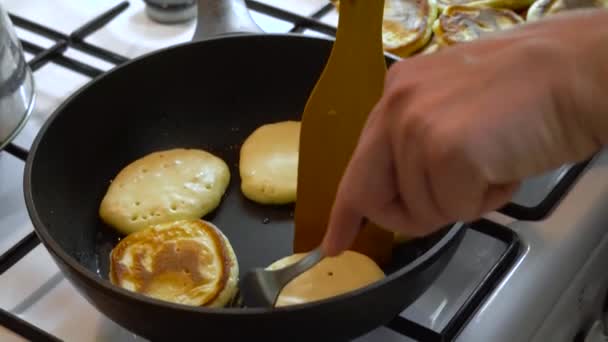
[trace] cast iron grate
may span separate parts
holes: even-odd
[[[56,42],[49,48],[44,48],[21,38],[24,50],[34,55],[29,64],[33,72],[39,69],[47,63],[52,62],[91,78],[99,76],[103,71],[83,62],[64,55],[65,51],[70,47],[118,66],[130,59],[98,46],[85,42],[88,36],[104,26],[130,6],[128,1],[124,1],[85,24],[68,35],[18,16],[9,14],[14,25],[48,38]],[[402,317],[397,317],[386,326],[398,333],[418,341],[450,341],[454,339],[476,310],[514,262],[519,252],[519,240],[514,232],[505,227],[483,220],[470,225],[467,229],[473,229],[503,241],[507,247],[498,261],[468,298],[443,331],[437,332]],[[332,36],[336,33],[336,28],[318,20],[333,9],[333,5],[329,2],[309,17],[299,15],[257,1],[247,0],[250,9],[294,24],[290,32],[299,33],[307,29]],[[0,309],[0,324],[29,340],[44,341],[58,341],[58,338],[6,311]],[[25,256],[40,243],[33,231],[0,257],[0,274],[2,274]],[[15,144],[9,144],[4,150],[25,162],[29,151]]]

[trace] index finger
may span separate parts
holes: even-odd
[[[327,255],[335,255],[349,248],[354,242],[363,223],[364,218],[391,202],[396,192],[389,141],[381,126],[382,119],[378,118],[374,123],[365,129],[341,180],[336,196],[328,224],[327,231],[323,241],[322,246]]]

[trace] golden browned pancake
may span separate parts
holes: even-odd
[[[327,257],[310,269],[294,279],[283,288],[276,302],[276,307],[299,304],[320,300],[336,296],[364,287],[385,277],[384,273],[373,260],[363,254],[352,251],[346,251],[335,257]],[[298,253],[281,259],[270,265],[267,269],[274,270],[285,267],[300,260],[307,253]]]
[[[174,222],[156,225],[129,235],[120,241],[110,254],[110,280],[113,284],[134,292],[165,301],[194,306],[222,307],[229,303],[237,292],[239,268],[236,256],[228,240],[219,229],[210,223],[202,220],[182,220]]]
[[[445,11],[446,8],[451,6],[458,5],[480,7],[490,7],[500,9],[504,9],[519,10],[524,9],[531,5],[534,0],[437,0],[437,5],[440,11]]]
[[[402,57],[406,57],[419,50],[428,43],[432,34],[432,25],[437,16],[437,9],[435,1],[421,0],[385,0],[384,16],[382,29],[384,49],[388,52],[395,54]]]
[[[438,13],[438,9],[434,0],[385,0],[384,7],[382,35],[384,50],[400,57],[406,57],[412,55],[426,45],[429,41],[432,35],[432,25],[436,18]],[[339,8],[339,0],[331,0],[338,10]]]
[[[457,6],[450,6],[441,14],[434,24],[433,29],[439,43],[443,45],[450,45],[458,43],[469,42],[491,33],[509,29],[524,22],[521,17],[511,10],[505,9],[498,9],[487,7]]]
[[[100,205],[99,214],[102,220],[124,234],[128,234],[146,228],[151,225],[178,220],[199,218],[214,210],[219,204],[230,180],[229,168],[223,160],[203,150],[191,149],[173,149],[149,154],[133,162],[120,171],[113,180]]]
[[[241,190],[246,197],[253,201],[263,204],[287,204],[296,200],[298,160],[300,129],[300,121],[283,121],[264,125],[258,128],[246,139],[241,148],[239,166],[241,181]]]
[[[529,21],[535,21],[549,15],[569,10],[587,8],[608,8],[608,0],[537,0],[532,4],[528,10],[526,19]]]
[[[430,54],[434,53],[438,51],[443,47],[437,40],[436,35],[433,35],[432,38],[426,46],[421,49],[418,53],[423,55]]]

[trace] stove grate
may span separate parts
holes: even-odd
[[[56,337],[51,335],[39,328],[15,316],[4,310],[0,309],[0,325],[9,328],[13,332],[26,339],[29,341],[49,342],[62,341]]]
[[[124,1],[81,26],[68,35],[16,15],[8,14],[15,25],[55,41],[54,45],[49,48],[44,48],[21,38],[23,49],[35,56],[28,63],[34,72],[46,64],[52,62],[91,78],[99,76],[103,71],[85,63],[64,55],[65,51],[70,47],[115,65],[119,65],[128,61],[128,58],[98,46],[85,42],[87,37],[105,25],[128,8],[130,2]],[[503,241],[507,246],[499,260],[465,302],[442,332],[437,332],[400,316],[385,326],[394,331],[417,341],[451,341],[456,337],[464,325],[510,267],[518,254],[519,242],[516,234],[507,228],[488,221],[481,221],[466,228],[473,229]],[[308,17],[299,15],[267,4],[252,0],[246,0],[247,5],[250,9],[293,24],[293,28],[289,32],[300,33],[308,29],[335,37],[336,28],[318,20],[333,10],[333,5],[328,3]],[[0,324],[18,334],[30,340],[43,341],[55,341],[59,339],[10,313],[0,309]],[[35,233],[32,232],[0,257],[0,274],[4,273],[40,243]],[[5,151],[24,161],[28,158],[28,150],[12,143],[6,147]]]
[[[124,1],[110,9],[73,31],[70,35],[66,35],[53,29],[13,14],[8,14],[13,24],[22,28],[58,42],[65,41],[69,46],[111,63],[116,64],[120,64],[128,61],[128,58],[117,54],[111,51],[85,42],[84,39],[96,31],[104,26],[129,7],[128,1]],[[47,62],[53,60],[50,57]],[[35,51],[27,51],[29,52],[36,53]],[[24,45],[24,49],[28,50]]]

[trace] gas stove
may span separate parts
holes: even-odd
[[[603,334],[608,306],[608,213],[603,207],[608,201],[608,154],[603,151],[587,162],[563,167],[527,180],[507,206],[469,225],[461,245],[443,273],[418,300],[392,321],[360,338],[356,342],[457,341],[475,342],[498,341],[607,341]],[[130,59],[154,50],[189,40],[194,32],[195,21],[167,25],[149,19],[144,1],[92,0],[86,1],[2,0],[2,5],[9,12],[35,77],[36,101],[30,120],[18,136],[0,155],[0,341],[7,341],[145,341],[99,314],[65,279],[35,235],[24,204],[22,183],[24,163],[29,148],[38,130],[55,108],[71,94],[93,78]],[[258,0],[246,1],[256,22],[265,33],[293,32],[309,35],[333,36],[338,15],[328,0]]]

